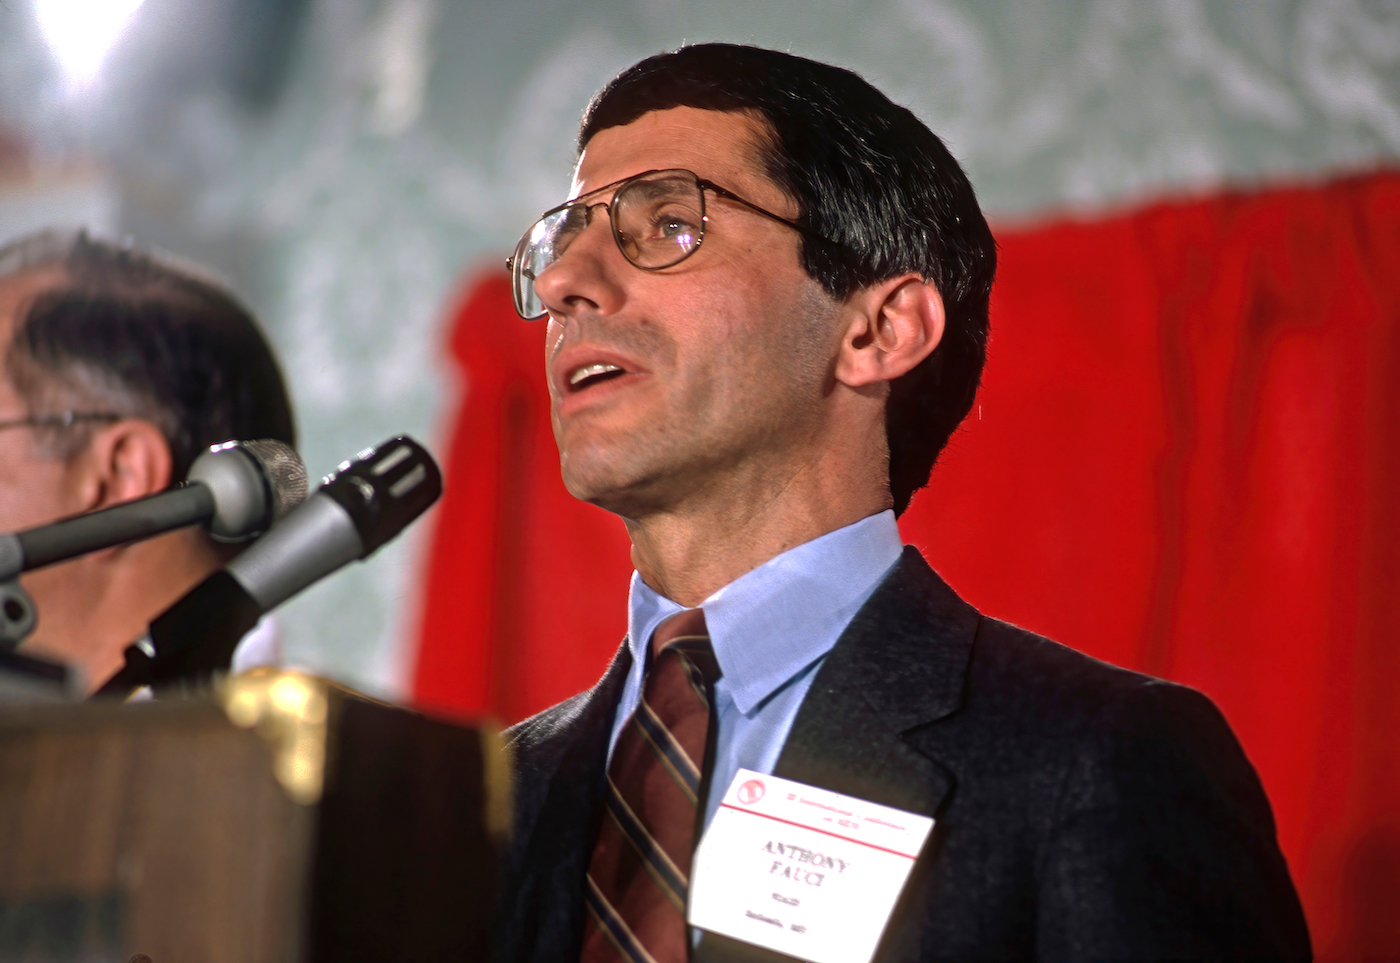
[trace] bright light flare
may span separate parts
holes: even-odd
[[[120,37],[143,0],[35,0],[35,12],[39,27],[70,85],[75,90],[87,89],[96,78],[109,51]]]

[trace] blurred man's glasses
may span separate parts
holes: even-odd
[[[591,223],[593,211],[600,207],[608,211],[612,235],[621,253],[632,264],[644,270],[659,270],[676,265],[694,253],[702,243],[707,222],[705,195],[706,190],[742,205],[763,216],[815,238],[827,241],[803,225],[775,214],[683,169],[650,171],[607,185],[548,211],[523,235],[506,267],[511,271],[514,306],[520,316],[531,321],[548,313],[535,290],[534,280],[563,255],[575,238]],[[592,199],[612,190],[611,202],[596,202]]]
[[[0,421],[0,430],[23,427],[33,427],[56,428],[70,427],[81,422],[102,421],[119,421],[125,416],[112,412],[80,411],[64,411],[53,415],[31,416],[25,418]]]

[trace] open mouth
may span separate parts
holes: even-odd
[[[590,387],[616,378],[626,373],[621,367],[606,363],[594,363],[579,367],[571,372],[568,379],[568,384],[570,392],[578,392]]]

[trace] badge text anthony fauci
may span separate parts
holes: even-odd
[[[769,871],[772,875],[820,887],[827,873],[817,870],[833,870],[843,874],[848,865],[847,861],[810,850],[793,844],[770,841],[763,847],[763,851],[783,858],[774,860]]]

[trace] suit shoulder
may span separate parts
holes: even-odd
[[[1111,665],[1004,622],[984,618],[973,648],[965,702],[969,731],[986,730],[976,749],[990,758],[985,764],[970,753],[964,763],[1000,772],[990,796],[1008,795],[1016,785],[1037,801],[1025,824],[1033,830],[1039,893],[1050,910],[1042,914],[1041,947],[1049,957],[1087,958],[1309,957],[1307,927],[1277,843],[1275,825],[1263,785],[1223,715],[1209,698],[1194,689]]]
[[[609,724],[624,679],[631,665],[630,654],[625,642],[597,684],[508,728],[504,735],[507,748],[514,756],[517,770],[551,772],[574,739],[592,734]]]
[[[1100,720],[1105,715],[1149,713],[1155,706],[1159,711],[1218,714],[1210,700],[1195,689],[1102,661],[1065,645],[1003,621],[983,616],[977,631],[969,667],[968,698],[973,700],[992,694],[1029,712],[1072,722],[1088,723]]]
[[[985,753],[990,746],[1012,747],[1021,764],[1047,775],[1077,773],[1102,789],[1121,785],[1135,772],[1174,773],[1177,779],[1213,779],[1229,786],[1229,793],[1255,797],[1263,796],[1258,777],[1225,718],[1208,697],[1189,687],[1118,667],[1004,622],[983,617],[972,646],[961,709],[951,723],[963,734],[962,751]]]
[[[505,733],[506,746],[515,756],[518,765],[539,766],[546,761],[537,757],[550,754],[550,746],[558,744],[561,752],[568,734],[576,728],[588,704],[592,689],[578,694],[536,714],[508,728]]]
[[[870,696],[885,715],[902,728],[921,720],[948,719],[965,743],[984,753],[988,743],[1029,747],[1051,754],[1079,740],[1098,741],[1106,731],[1117,731],[1120,716],[1142,715],[1141,725],[1149,724],[1154,714],[1210,716],[1229,731],[1207,698],[1186,687],[1106,663],[1037,634],[977,612],[934,572],[914,548],[906,548],[900,563],[877,590],[829,658],[828,674],[843,673],[878,691]]]
[[[1023,762],[1046,775],[1058,772],[1062,786],[1079,786],[1060,799],[1069,806],[1113,805],[1126,795],[1140,795],[1150,786],[1173,795],[1184,785],[1211,786],[1210,792],[1247,800],[1271,834],[1273,827],[1260,781],[1223,714],[1208,697],[1192,688],[1112,665],[1005,622],[983,618],[974,644],[963,702],[963,726],[981,748],[993,743],[1017,746]]]

